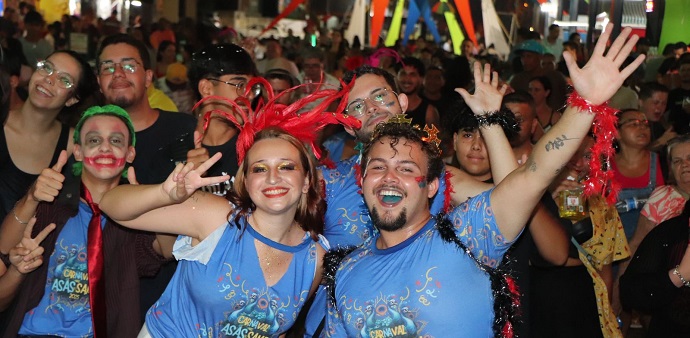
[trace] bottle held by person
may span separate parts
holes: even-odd
[[[559,217],[577,221],[587,217],[588,212],[583,194],[583,188],[578,188],[576,189],[562,190],[564,191],[559,192],[557,203],[559,207]],[[570,176],[566,179],[575,181],[574,177]]]

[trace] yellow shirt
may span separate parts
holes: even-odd
[[[581,245],[586,254],[579,250],[580,259],[586,267],[593,281],[602,332],[606,338],[613,337],[622,337],[616,317],[611,308],[606,285],[599,273],[603,266],[629,257],[630,253],[620,217],[615,207],[609,206],[601,195],[596,195],[588,198],[589,211],[593,226],[593,237]]]
[[[178,108],[172,100],[160,90],[151,85],[147,91],[148,100],[151,108],[164,110],[165,111],[175,112],[179,112]]]

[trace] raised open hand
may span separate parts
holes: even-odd
[[[613,29],[613,24],[608,24],[596,44],[591,57],[582,69],[577,66],[576,61],[570,53],[562,53],[568,68],[573,85],[580,96],[593,105],[599,105],[611,98],[620,87],[625,79],[644,61],[644,55],[640,55],[629,65],[622,70],[618,70],[630,54],[638,39],[636,35],[630,37],[631,29],[626,27],[615,40],[605,55],[607,42]]]
[[[230,179],[229,175],[210,177],[201,177],[205,172],[221,158],[222,154],[219,152],[206,161],[201,164],[197,167],[192,163],[182,164],[178,164],[175,169],[163,184],[163,190],[168,194],[172,201],[179,203],[184,201],[190,196],[199,188],[203,186],[210,185],[226,181]]]
[[[48,202],[53,202],[62,188],[65,177],[61,173],[62,169],[67,162],[67,151],[62,150],[56,163],[53,167],[43,169],[36,181],[30,188],[30,196],[37,202],[45,201]]]
[[[44,229],[34,238],[31,237],[33,228],[36,222],[36,218],[32,217],[24,231],[24,235],[20,243],[15,247],[11,249],[9,255],[10,261],[20,273],[25,274],[35,270],[37,268],[43,263],[42,256],[44,249],[39,244],[55,229],[56,225],[53,222]]]
[[[499,89],[499,77],[497,72],[492,72],[491,67],[488,63],[485,65],[483,73],[479,62],[474,62],[474,77],[475,87],[474,94],[470,95],[468,91],[463,88],[456,88],[455,91],[459,93],[463,98],[475,115],[482,115],[500,110],[503,96],[507,89],[507,85],[503,84]]]

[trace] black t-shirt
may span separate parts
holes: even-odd
[[[8,213],[14,208],[14,204],[27,193],[29,188],[40,175],[26,173],[17,168],[11,159],[7,145],[6,137],[3,126],[0,124],[0,220],[3,220]],[[66,149],[70,135],[68,125],[63,125],[49,166],[53,166],[56,163],[61,151]],[[71,166],[65,166],[62,173],[68,172]]]
[[[213,146],[201,145],[208,150],[210,157],[219,152],[223,155],[220,160],[211,167],[207,173],[207,177],[227,175],[234,177],[238,169],[236,145],[237,139],[237,135],[236,135],[223,145]],[[209,186],[202,187],[202,190],[213,193],[220,196],[224,196],[231,188],[231,181],[227,181]]]
[[[136,133],[136,156],[132,165],[135,169],[137,181],[142,184],[155,184],[163,182],[173,170],[177,162],[186,160],[186,152],[193,148],[193,134],[196,127],[196,119],[188,114],[160,111],[160,115],[153,125]]]

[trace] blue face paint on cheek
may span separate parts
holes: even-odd
[[[418,176],[420,177],[416,177],[415,179],[418,183],[419,188],[425,188],[427,186],[426,177],[422,176]]]

